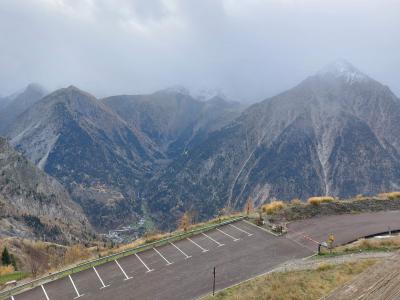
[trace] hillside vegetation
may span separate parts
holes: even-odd
[[[319,299],[327,294],[334,289],[342,285],[362,272],[375,264],[376,260],[362,260],[362,261],[346,263],[337,265],[322,263],[316,268],[318,269],[287,272],[280,272],[267,274],[240,284],[217,293],[215,297],[210,296],[204,299],[209,300],[213,299],[222,300],[257,300],[261,299],[266,300],[294,300],[305,299],[310,300],[315,299]]]

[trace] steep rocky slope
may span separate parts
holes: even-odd
[[[277,96],[265,100],[248,108],[235,121],[211,134],[205,141],[177,159],[154,181],[147,196],[152,210],[166,217],[165,224],[171,223],[173,219],[183,211],[193,209],[198,211],[202,217],[215,214],[224,206],[241,208],[248,197],[252,197],[258,204],[277,197],[288,200],[297,197],[305,199],[310,196],[324,194],[343,197],[353,196],[360,193],[371,194],[400,188],[400,143],[400,100],[385,86],[370,78],[345,61],[338,61],[305,80],[292,89]]]
[[[136,217],[135,212],[141,211],[141,204],[137,195],[138,182],[152,175],[154,159],[160,156],[153,144],[134,127],[130,126],[101,102],[91,95],[72,86],[53,92],[32,106],[15,120],[8,134],[12,144],[42,169],[59,180],[67,188],[74,200],[78,202],[83,208],[93,225],[101,229],[115,226],[132,221]]]
[[[187,91],[180,89],[167,89],[148,95],[129,95],[115,96],[104,99],[103,102],[130,124],[138,128],[143,132],[156,144],[161,148],[167,157],[173,158],[183,153],[187,148],[204,140],[210,132],[221,127],[238,116],[241,108],[240,103],[228,101],[217,96],[207,101],[200,101],[192,97]]]
[[[62,243],[72,242],[78,240],[89,241],[92,236],[92,231],[90,225],[81,208],[73,202],[68,194],[61,184],[54,179],[38,169],[30,162],[12,148],[5,139],[0,138],[0,237],[9,236],[14,236],[28,238],[44,238],[47,240]]]
[[[45,96],[46,92],[42,87],[36,84],[30,84],[21,92],[8,97],[2,101],[3,105],[2,106],[0,102],[0,134],[4,134],[8,126],[22,113],[32,105]]]

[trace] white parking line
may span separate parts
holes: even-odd
[[[202,233],[202,234],[212,241],[216,243],[218,246],[219,247],[223,246],[225,245],[217,241],[211,237],[204,233]]]
[[[198,247],[203,251],[201,252],[205,252],[209,251],[209,250],[202,247],[191,239],[189,238],[186,239],[188,240],[192,243]]]
[[[164,259],[167,263],[167,265],[171,265],[173,262],[169,262],[157,249],[153,247],[153,250],[157,253],[158,253],[160,257]]]
[[[236,238],[232,236],[227,233],[226,233],[218,228],[215,229],[227,236],[233,239],[234,242],[241,240],[238,238]]]
[[[93,269],[96,274],[102,285],[103,286],[99,289],[102,289],[107,287],[110,285],[105,285],[102,279],[94,266],[93,265]]]
[[[274,232],[263,227],[257,225],[253,223],[246,220],[241,220],[244,222],[260,230],[264,231],[277,237],[281,236],[280,235],[276,233],[274,233]]]
[[[77,295],[77,296],[73,298],[75,299],[80,298],[80,297],[84,295],[85,294],[80,294],[71,276],[72,275],[68,275],[71,282]]]
[[[124,281],[125,280],[128,280],[132,278],[133,277],[129,277],[123,269],[121,265],[119,264],[117,260],[115,260],[115,262],[125,277]]]
[[[174,244],[171,242],[169,243],[173,246],[185,256],[185,260],[186,259],[193,257],[188,255],[184,252]]]
[[[253,235],[253,234],[250,233],[232,224],[229,224],[230,226],[248,235],[249,237]]]
[[[45,296],[47,300],[50,300],[45,289],[43,285],[41,285],[41,287]]]
[[[16,299],[12,296],[11,295],[11,300],[15,300]]]
[[[151,272],[155,270],[154,269],[150,269],[138,255],[136,252],[135,255],[145,267],[147,270],[147,272]]]

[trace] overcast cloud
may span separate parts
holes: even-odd
[[[326,64],[338,58],[345,58],[371,76],[390,86],[396,94],[400,96],[400,0],[179,0],[0,0],[0,94],[5,95],[21,88],[31,82],[38,82],[50,90],[72,84],[100,96],[116,94],[146,93],[172,85],[182,85],[192,88],[220,88],[235,98],[252,101],[259,100],[291,87]]]

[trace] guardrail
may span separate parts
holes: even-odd
[[[39,278],[0,293],[0,300],[6,299],[12,296],[41,285],[67,276],[90,268],[94,266],[100,265],[117,259],[123,257],[148,250],[160,246],[192,236],[199,233],[208,231],[224,225],[229,224],[244,219],[244,217],[240,216],[215,224],[214,224],[178,234],[153,242],[141,245],[137,247],[106,256],[80,264],[76,266]]]

